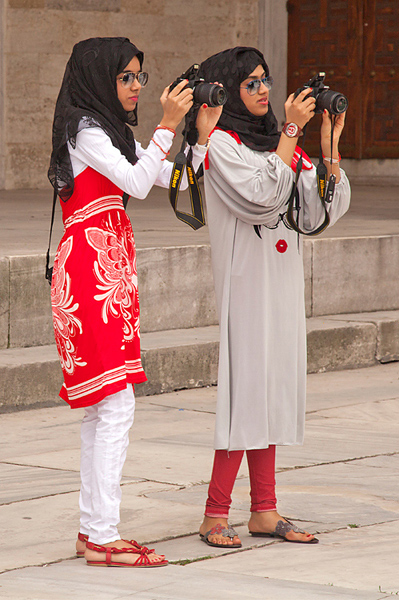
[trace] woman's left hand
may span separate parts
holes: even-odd
[[[330,151],[331,145],[331,138],[332,116],[327,110],[324,110],[322,119],[321,132],[321,143],[323,150]],[[333,146],[337,148],[338,147],[338,143],[344,127],[346,112],[336,115],[333,133]]]
[[[205,145],[207,141],[210,134],[216,126],[219,119],[222,113],[223,106],[214,107],[210,107],[204,104],[199,109],[196,121],[196,126],[199,132],[199,136],[198,143],[201,145]]]
[[[321,128],[321,144],[322,152],[325,158],[324,163],[327,168],[327,173],[328,177],[333,173],[336,177],[336,184],[340,181],[341,177],[339,165],[340,156],[338,149],[338,143],[344,127],[346,113],[342,113],[335,118],[333,133],[333,139],[331,144],[331,139],[332,117],[328,111],[324,109]],[[331,158],[338,162],[331,164]]]

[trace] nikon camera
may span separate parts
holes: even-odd
[[[311,88],[314,90],[308,95],[316,99],[315,113],[322,113],[326,108],[330,114],[338,115],[346,111],[348,107],[348,99],[342,94],[329,89],[329,87],[324,85],[325,74],[324,72],[320,72],[311,79],[301,88],[296,91],[295,96],[296,98],[304,89]]]
[[[193,90],[193,95],[194,107],[198,107],[205,103],[211,107],[223,106],[227,100],[227,93],[224,87],[217,84],[205,82],[202,78],[198,77],[198,72],[200,67],[198,64],[194,64],[171,84],[169,90],[173,90],[181,81],[187,79],[188,83],[186,87],[191,87]]]

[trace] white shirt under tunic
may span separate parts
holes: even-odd
[[[143,148],[139,142],[135,141],[136,147],[136,154],[139,160],[133,166],[125,157],[112,143],[110,138],[101,127],[87,127],[77,133],[75,147],[68,141],[68,148],[72,165],[74,178],[88,166],[92,168],[106,177],[130,196],[140,199],[145,199],[154,184],[168,189],[173,163],[165,159],[165,155],[159,147],[168,152],[173,142],[173,133],[165,129],[159,129],[153,133],[153,137],[157,144],[151,140],[147,148]],[[206,147],[197,144],[193,149],[193,167],[195,171],[198,169],[206,154]],[[188,184],[185,171],[180,188],[182,190],[187,189]]]
[[[293,445],[303,443],[305,414],[306,378],[306,328],[304,298],[304,280],[301,236],[286,227],[278,217],[285,212],[295,173],[274,153],[253,151],[224,131],[215,130],[209,152],[209,169],[205,173],[205,193],[212,254],[212,262],[220,327],[220,345],[215,448],[235,450],[265,448],[271,445]],[[323,222],[324,214],[317,190],[315,166],[301,173],[298,186],[301,209],[300,220],[301,228],[309,232]],[[332,224],[348,210],[350,199],[350,186],[345,173],[341,169],[341,180],[336,186],[333,200],[328,208]],[[261,228],[261,240],[256,234],[252,225],[264,224],[275,229]]]

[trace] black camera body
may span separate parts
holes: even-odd
[[[227,92],[222,86],[212,83],[208,83],[197,75],[200,68],[199,64],[194,64],[184,73],[179,77],[170,85],[169,90],[173,90],[181,81],[188,80],[188,83],[186,87],[191,87],[193,91],[194,108],[197,108],[204,103],[211,107],[223,106],[227,100]]]
[[[308,81],[303,87],[298,89],[295,93],[295,98],[305,89],[312,88],[312,93],[307,97],[314,97],[316,101],[315,113],[323,113],[326,108],[330,114],[338,115],[346,111],[348,107],[348,98],[341,93],[330,90],[329,86],[324,85],[325,74],[324,72],[320,72]]]

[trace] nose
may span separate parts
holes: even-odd
[[[130,87],[131,90],[133,91],[137,91],[141,90],[142,86],[139,82],[137,78],[135,78],[135,79],[132,83]]]
[[[264,94],[269,92],[269,88],[262,80],[259,88],[258,93],[263,94]]]

